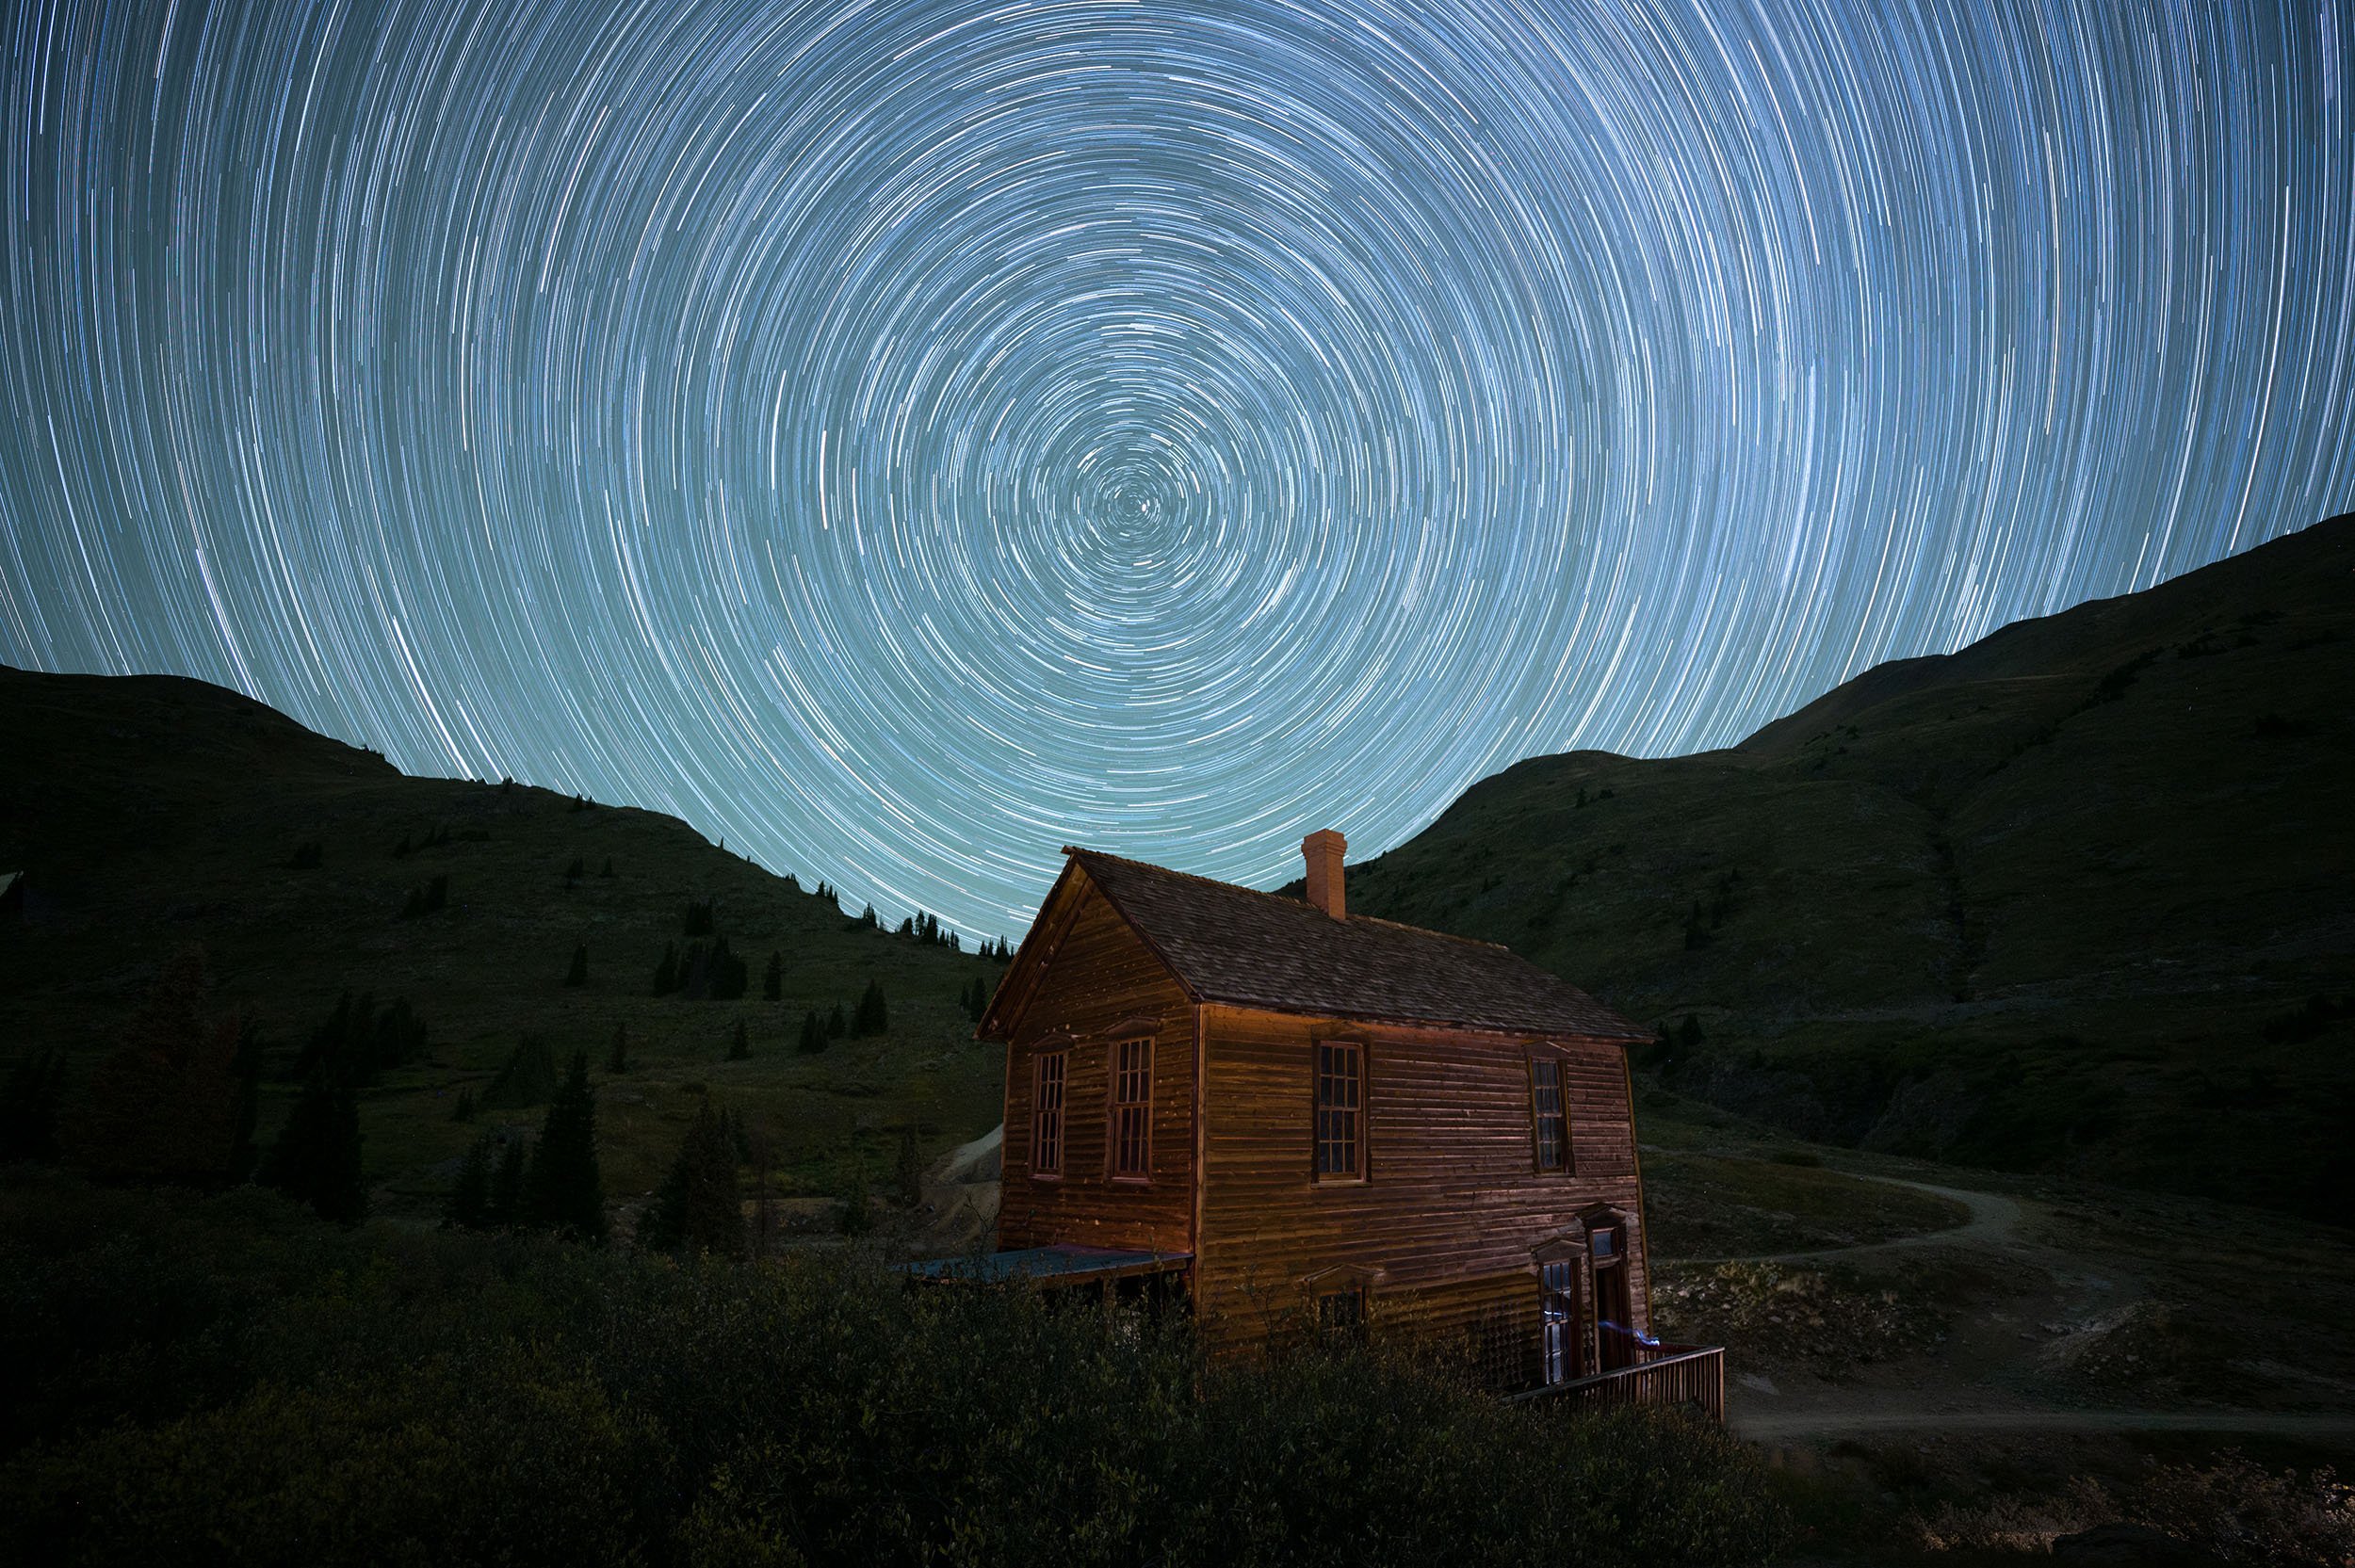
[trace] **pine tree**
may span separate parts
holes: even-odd
[[[414,1012],[406,996],[397,997],[381,1019],[370,1017],[370,1060],[372,1070],[402,1066],[425,1057],[429,1035],[426,1024]]]
[[[727,1052],[726,1059],[733,1061],[749,1059],[751,1055],[747,1024],[739,1017],[735,1023],[730,1045]]]
[[[846,1032],[847,1026],[844,1013],[841,1005],[837,1002],[832,1007],[826,1022],[826,1035],[830,1039],[841,1038]]]
[[[665,951],[654,976],[652,991],[656,996],[665,995],[678,988],[678,956],[675,944],[666,942]]]
[[[495,1228],[513,1228],[521,1225],[525,1219],[524,1206],[527,1168],[527,1150],[525,1140],[518,1137],[503,1140],[498,1165],[493,1178],[487,1218],[489,1225]]]
[[[821,1054],[828,1046],[828,1036],[819,1014],[813,1010],[806,1013],[800,1032],[798,1050],[804,1054]]]
[[[526,1214],[530,1222],[567,1237],[601,1243],[608,1234],[595,1146],[595,1099],[589,1082],[585,1052],[576,1052],[563,1086],[550,1103],[526,1183]]]
[[[451,1120],[460,1123],[470,1123],[475,1119],[477,1108],[471,1088],[462,1088],[454,1107]]]
[[[768,962],[764,977],[764,999],[773,1002],[781,1000],[782,994],[783,963],[781,951],[772,950]]]
[[[577,946],[563,983],[568,988],[585,987],[588,979],[588,951],[584,943]]]
[[[577,884],[586,873],[585,859],[576,856],[569,864],[566,869],[565,878],[568,888]]]
[[[604,862],[598,876],[603,879],[613,879],[616,875],[612,859],[609,856]]]
[[[714,1000],[734,1000],[742,998],[748,986],[749,966],[746,961],[732,950],[724,937],[715,940],[708,962],[708,994]]]
[[[613,1042],[609,1059],[608,1070],[609,1075],[621,1075],[630,1072],[626,1022],[617,1022]]]
[[[653,1251],[701,1251],[733,1258],[741,1256],[744,1245],[737,1156],[723,1121],[706,1099],[697,1114],[638,1232],[640,1247]]]
[[[518,1110],[549,1102],[559,1089],[551,1047],[544,1036],[525,1035],[479,1100],[482,1107]]]
[[[1696,1015],[1688,1012],[1679,1031],[1679,1043],[1683,1049],[1689,1052],[1697,1047],[1703,1041],[1703,1032]]]
[[[361,1143],[354,1091],[324,1070],[306,1082],[288,1121],[262,1167],[257,1179],[312,1208],[320,1218],[354,1225],[365,1215],[366,1195],[362,1174]]]
[[[871,978],[856,1006],[852,1031],[855,1036],[864,1037],[885,1033],[887,1029],[887,1009],[879,980]]]
[[[490,1223],[492,1170],[491,1156],[492,1140],[486,1136],[473,1143],[467,1152],[444,1209],[443,1227],[477,1230],[487,1229]]]

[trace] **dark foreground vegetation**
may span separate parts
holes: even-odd
[[[1182,1320],[1015,1293],[914,1290],[850,1253],[755,1267],[658,1259],[535,1237],[325,1225],[273,1193],[113,1189],[22,1170],[0,1174],[0,1362],[11,1369],[0,1423],[0,1560],[26,1562],[1336,1563],[1408,1562],[1743,1563],[1770,1555],[1787,1528],[1761,1473],[1730,1438],[1671,1420],[1577,1418],[1483,1397],[1439,1365],[1371,1349],[1313,1344],[1266,1368],[1206,1369]]]

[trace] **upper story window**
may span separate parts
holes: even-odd
[[[1143,1179],[1150,1170],[1151,1040],[1141,1039],[1118,1042],[1113,1048],[1112,1136],[1113,1160],[1112,1173],[1117,1178]]]
[[[1570,1153],[1561,1060],[1555,1057],[1539,1056],[1531,1062],[1532,1115],[1536,1170],[1542,1172],[1563,1172],[1570,1169]]]
[[[1363,1048],[1354,1043],[1320,1042],[1315,1046],[1314,1175],[1319,1179],[1355,1178],[1364,1176]]]
[[[1058,1050],[1043,1053],[1035,1058],[1031,1152],[1031,1172],[1041,1176],[1060,1176],[1063,1167],[1066,1063],[1066,1052]]]

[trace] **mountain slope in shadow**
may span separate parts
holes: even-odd
[[[2345,1153],[2355,1107],[2355,516],[2341,516],[2144,591],[2013,624],[1956,654],[1880,665],[1726,751],[1651,761],[1587,752],[1528,760],[1473,787],[1417,838],[1349,873],[1352,909],[1506,943],[1665,1032],[1644,1062],[1671,1092],[1697,1095],[1813,1136],[1957,1161],[2080,1173],[2256,1201],[2341,1221],[2355,1211],[2355,1162]]]
[[[599,1083],[607,1192],[625,1200],[652,1187],[706,1096],[769,1137],[788,1191],[822,1193],[890,1172],[911,1130],[927,1156],[976,1137],[1000,1118],[999,1057],[973,1043],[966,992],[977,978],[994,987],[1003,964],[872,928],[832,899],[714,845],[680,819],[515,784],[405,777],[379,755],[316,734],[259,703],[193,679],[59,675],[0,668],[0,870],[26,872],[22,913],[0,926],[0,1062],[55,1047],[66,1052],[69,1096],[116,1042],[165,959],[191,943],[204,948],[218,1011],[246,1013],[271,1048],[261,1117],[266,1144],[292,1099],[291,1063],[345,993],[407,1000],[430,1031],[426,1059],[391,1070],[363,1098],[364,1159],[381,1206],[431,1206],[470,1142],[491,1125],[450,1119],[460,1090],[480,1094],[526,1034],[544,1038],[559,1062],[584,1049]],[[653,990],[662,955],[724,938],[750,971],[741,996]],[[799,1051],[805,1013],[852,1010],[870,980],[887,996],[888,1031]],[[628,1072],[607,1072],[616,1033],[625,1036]],[[689,906],[708,905],[708,930],[690,930]],[[412,910],[439,878],[440,907]],[[781,996],[763,995],[772,952]]]

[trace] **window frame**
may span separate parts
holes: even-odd
[[[1155,1038],[1149,1034],[1126,1035],[1108,1043],[1107,1055],[1105,1165],[1107,1179],[1123,1185],[1143,1186],[1151,1184]],[[1122,1116],[1132,1111],[1137,1119],[1139,1163],[1133,1170],[1122,1168]],[[1142,1099],[1123,1099],[1124,1075],[1123,1053],[1131,1047],[1140,1048],[1143,1059],[1135,1071],[1141,1075]]]
[[[1062,1182],[1068,1143],[1069,1051],[1067,1043],[1060,1042],[1033,1053],[1029,1174],[1033,1181]],[[1051,1165],[1045,1162],[1048,1144],[1045,1130],[1049,1110],[1045,1102],[1048,1077],[1047,1068],[1051,1058],[1057,1065],[1054,1079],[1055,1099],[1051,1111],[1054,1129]]]
[[[1558,1050],[1540,1048],[1526,1053],[1531,1172],[1540,1177],[1567,1177],[1576,1175],[1575,1147],[1572,1133],[1566,1056]],[[1540,1067],[1550,1068],[1553,1077],[1552,1091],[1555,1103],[1552,1118],[1560,1123],[1560,1162],[1554,1166],[1545,1163],[1545,1123],[1548,1118],[1540,1103]]]
[[[1311,1042],[1310,1060],[1309,1174],[1313,1186],[1342,1186],[1366,1183],[1370,1170],[1370,1055],[1363,1038],[1354,1036],[1317,1039]],[[1324,1091],[1330,1075],[1325,1069],[1325,1053],[1330,1050],[1348,1050],[1354,1059],[1354,1102],[1346,1110],[1352,1118],[1351,1163],[1347,1169],[1324,1169],[1326,1103]]]
[[[1319,1334],[1335,1337],[1344,1336],[1362,1341],[1368,1334],[1371,1317],[1371,1288],[1366,1283],[1337,1283],[1334,1288],[1318,1287],[1312,1299],[1314,1319]],[[1335,1303],[1351,1302],[1346,1310],[1329,1310]]]

